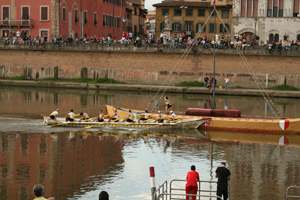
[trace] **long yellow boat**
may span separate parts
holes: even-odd
[[[44,123],[49,126],[58,127],[64,127],[91,128],[124,128],[130,130],[144,130],[149,129],[153,130],[170,129],[197,129],[198,127],[204,123],[205,123],[210,120],[208,119],[182,119],[177,121],[173,123],[172,122],[168,123],[156,123],[152,120],[145,122],[141,121],[140,123],[134,122],[107,122],[109,121],[101,122],[86,122],[82,121],[82,122],[77,121],[71,122],[63,122],[64,118],[58,118],[58,121],[53,120],[48,118],[49,117],[44,117]]]
[[[253,118],[244,116],[239,118],[221,117],[192,116],[190,115],[176,115],[177,119],[202,119],[200,120],[210,119],[203,123],[198,129],[203,130],[216,130],[220,131],[241,132],[249,132],[256,133],[273,134],[277,133],[288,134],[296,134],[300,133],[300,118],[293,119],[289,118],[284,119],[266,118]],[[127,117],[129,109],[124,108],[115,108],[111,106],[107,105],[105,111],[105,115],[112,115],[115,109],[120,113],[122,117]],[[144,111],[138,110],[131,110],[136,116],[140,115]],[[158,113],[150,113],[152,118],[158,118]],[[170,115],[163,115],[163,118],[170,118]]]

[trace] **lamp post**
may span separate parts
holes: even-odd
[[[254,18],[255,28],[255,36],[254,41],[256,45],[256,26],[258,19],[257,17]]]
[[[181,11],[182,9],[183,19],[183,27],[184,25],[184,9],[187,9],[189,7],[185,6],[180,6]],[[180,29],[180,31],[181,31],[181,30]]]

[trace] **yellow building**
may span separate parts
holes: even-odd
[[[143,39],[145,38],[145,31],[144,22],[147,14],[147,10],[145,9],[144,8],[144,0],[135,0],[137,1],[130,0],[126,0],[131,3],[132,3],[132,30],[131,28],[134,37],[138,36]],[[136,2],[139,1],[141,2]]]
[[[155,4],[152,6],[156,7],[156,19],[155,34],[155,38],[159,37],[161,32],[163,32],[166,12],[169,14],[170,22],[172,30],[172,35],[185,32],[187,36],[203,38],[204,34],[208,35],[208,39],[213,39],[214,31],[214,19],[213,15],[208,21],[206,25],[203,29],[201,34],[197,35],[200,31],[202,27],[205,23],[212,11],[214,7],[212,1],[208,2],[202,1],[169,1],[161,3]],[[218,13],[227,27],[230,32],[231,27],[232,11],[232,1],[228,0],[216,0],[216,8]],[[222,23],[220,18],[216,14],[216,34],[225,33],[226,31]]]

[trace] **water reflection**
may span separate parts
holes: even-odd
[[[31,118],[39,114],[47,114],[47,115],[57,108],[61,110],[60,114],[65,115],[70,109],[74,109],[77,112],[86,112],[93,116],[98,114],[98,109],[102,108],[103,109],[106,104],[135,109],[145,110],[155,93],[129,92],[115,91],[85,91],[81,90],[51,89],[21,88],[2,87],[0,90],[0,95],[1,115],[10,116],[27,117]],[[262,97],[234,96],[228,96],[216,95],[216,109],[236,109],[241,110],[242,115],[253,116],[273,116],[268,106]],[[190,107],[207,108],[212,108],[213,104],[212,97],[208,95],[186,94],[177,94],[171,93],[167,96],[176,104],[171,108],[178,112],[185,112],[186,108]],[[300,117],[300,99],[286,98],[272,98],[278,109],[284,117]],[[164,106],[161,102],[158,106],[157,110],[164,110]],[[155,103],[150,108],[152,109]]]
[[[232,133],[222,137],[223,133],[213,131],[201,133],[193,130],[185,131],[180,130],[174,131],[163,130],[159,131],[132,132],[107,130],[109,131],[81,132],[37,133],[30,134],[26,133],[1,133],[0,142],[0,190],[1,200],[12,199],[33,199],[32,188],[37,183],[42,183],[46,189],[46,196],[54,196],[58,199],[96,199],[100,191],[104,189],[108,191],[112,199],[150,199],[150,187],[148,170],[149,166],[155,166],[157,185],[166,180],[176,179],[184,179],[191,164],[195,164],[202,180],[215,180],[214,175],[215,169],[222,161],[226,161],[232,173],[231,188],[231,199],[285,199],[285,190],[289,185],[300,185],[300,160],[299,156],[300,150],[299,146],[300,135],[290,135],[286,136],[290,142],[282,146],[279,141],[282,135],[275,135]],[[215,189],[215,185],[207,185],[207,189]],[[236,140],[230,138],[235,136]]]

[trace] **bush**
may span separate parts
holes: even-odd
[[[202,87],[205,85],[203,84],[205,83],[196,81],[192,82],[189,82],[185,81],[177,84],[174,85],[177,86],[191,86],[198,87]]]

